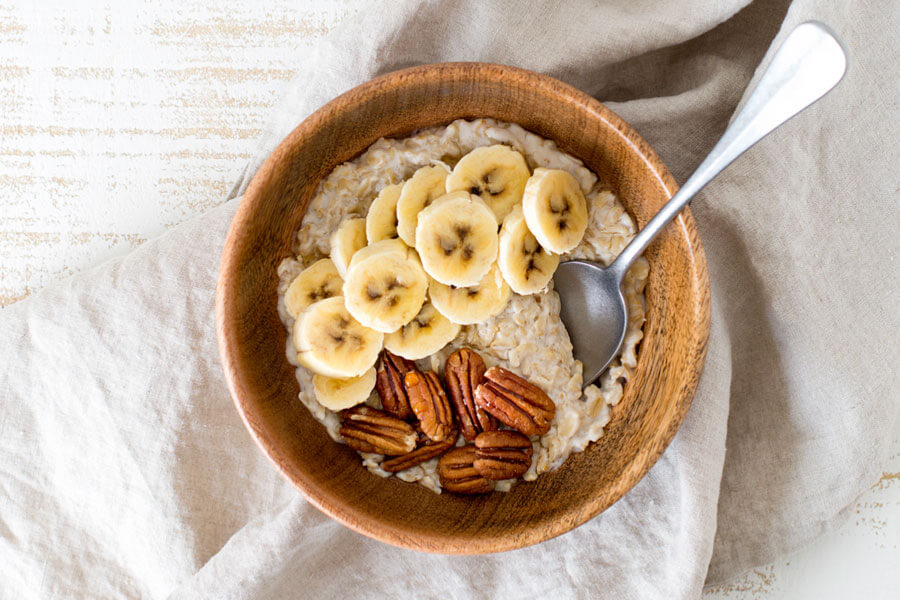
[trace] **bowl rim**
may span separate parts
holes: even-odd
[[[647,474],[671,442],[681,426],[695,394],[705,360],[710,324],[710,285],[704,250],[690,209],[686,207],[671,225],[680,228],[688,241],[696,274],[694,284],[699,295],[694,307],[695,320],[698,325],[697,347],[685,369],[690,368],[695,373],[678,397],[674,417],[656,445],[648,452],[639,468],[629,468],[623,474],[624,481],[620,493],[609,501],[591,500],[580,510],[553,521],[550,527],[534,528],[493,537],[489,540],[427,534],[414,537],[407,531],[383,522],[373,525],[355,515],[316,487],[293,477],[275,456],[276,447],[248,416],[244,406],[252,403],[238,381],[236,348],[226,325],[229,303],[227,278],[237,268],[235,235],[251,217],[253,201],[275,167],[297,142],[331,116],[332,109],[337,105],[360,104],[403,80],[443,71],[456,72],[460,68],[479,71],[500,80],[512,75],[530,80],[534,85],[546,88],[563,102],[571,102],[603,122],[623,140],[645,164],[670,199],[679,187],[655,151],[635,130],[613,111],[591,96],[553,77],[513,66],[482,62],[445,62],[419,65],[383,74],[352,88],[329,101],[298,124],[265,159],[246,188],[227,232],[219,266],[215,304],[216,327],[219,354],[227,385],[236,409],[258,447],[283,477],[320,511],[360,534],[394,546],[424,552],[467,555],[491,553],[521,548],[551,539],[574,529],[595,517],[619,500]]]

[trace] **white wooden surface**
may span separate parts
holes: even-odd
[[[54,2],[0,0],[0,307],[16,302],[51,282],[126,252],[170,227],[219,203],[252,151],[267,114],[309,46],[361,5],[353,0],[316,0],[307,2],[236,0],[220,3],[198,0]],[[880,481],[860,498],[848,523],[797,553],[758,569],[732,583],[706,592],[704,600],[883,598],[900,597],[900,423],[892,456]]]

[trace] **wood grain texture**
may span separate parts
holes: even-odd
[[[2,0],[0,6],[0,308],[52,282],[131,249],[171,227],[221,202],[254,149],[271,108],[302,58],[314,42],[358,7],[347,0],[305,3],[275,0],[261,10],[257,2],[208,3],[197,0],[164,0],[157,2],[43,2]]]
[[[475,498],[433,493],[420,486],[374,476],[361,467],[356,453],[334,442],[296,399],[299,391],[292,368],[284,357],[285,335],[277,314],[276,265],[290,253],[291,241],[319,181],[337,165],[357,155],[381,136],[402,136],[422,127],[443,124],[462,117],[490,117],[515,123],[556,142],[566,151],[580,158],[618,193],[626,207],[643,226],[675,191],[675,182],[657,156],[635,132],[596,100],[554,79],[514,68],[474,63],[452,63],[409,69],[378,78],[337,98],[307,119],[280,144],[251,182],[229,232],[221,265],[217,301],[217,322],[221,357],[235,402],[252,434],[280,471],[319,508],[357,531],[392,544],[429,552],[480,553],[520,548],[559,535],[597,515],[627,492],[651,467],[674,436],[689,407],[702,368],[709,328],[709,285],[704,254],[693,219],[687,210],[646,251],[651,270],[646,288],[647,320],[636,371],[600,440],[567,460],[563,467],[514,488],[510,493]]]

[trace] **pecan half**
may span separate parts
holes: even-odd
[[[475,441],[476,455],[473,465],[477,472],[485,478],[493,480],[500,480],[521,477],[530,468],[533,451],[533,447],[529,438],[518,432],[508,430],[484,432],[478,435]]]
[[[454,431],[443,440],[438,442],[429,440],[426,436],[424,443],[410,453],[386,460],[381,463],[381,468],[392,473],[398,472],[412,467],[439,456],[454,447],[458,436],[458,432]]]
[[[349,447],[362,452],[375,453],[387,455],[402,455],[410,452],[416,447],[416,433],[411,425],[383,411],[363,405],[341,411],[342,423],[339,430],[340,434]]]
[[[447,397],[436,374],[430,371],[425,373],[413,371],[406,374],[404,382],[412,409],[415,415],[419,420],[419,425],[423,433],[430,439],[434,441],[442,441],[449,435],[454,426],[453,415]]]
[[[437,471],[442,487],[449,492],[464,494],[473,494],[486,493],[493,490],[493,481],[486,479],[477,472],[473,465],[476,455],[476,448],[470,444],[452,450],[441,457],[437,466]]]
[[[515,374],[500,367],[491,367],[485,374],[485,382],[476,388],[475,399],[477,405],[506,425],[526,435],[542,435],[548,432],[555,413],[555,404],[541,389]]]
[[[409,372],[418,370],[413,362],[393,354],[384,349],[376,371],[376,389],[380,397],[384,410],[397,417],[404,420],[410,420],[414,417],[404,385],[404,377]]]
[[[496,420],[475,404],[474,391],[483,380],[486,369],[483,359],[475,352],[467,348],[462,348],[450,355],[445,364],[444,372],[449,395],[456,413],[461,432],[467,441],[473,441],[480,432],[498,429]]]

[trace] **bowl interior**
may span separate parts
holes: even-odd
[[[532,483],[520,483],[511,492],[479,497],[440,496],[422,487],[372,475],[361,466],[355,452],[333,441],[297,400],[298,384],[284,354],[286,335],[276,311],[277,264],[290,253],[291,239],[320,180],[339,164],[356,156],[380,137],[401,137],[423,127],[444,124],[458,118],[490,117],[516,123],[559,144],[566,151],[578,157],[614,189],[630,212],[642,226],[674,192],[675,182],[652,150],[621,120],[595,100],[554,79],[509,67],[472,63],[452,63],[407,69],[373,80],[332,101],[296,128],[271,155],[248,188],[228,236],[221,266],[217,303],[217,323],[223,364],[236,405],[255,439],[284,475],[319,508],[355,530],[385,542],[419,550],[448,553],[478,553],[518,548],[556,536],[590,519],[617,500],[646,473],[674,436],[689,406],[702,367],[709,324],[708,274],[695,223],[686,210],[645,253],[651,269],[646,289],[647,316],[637,369],[600,440]]]

